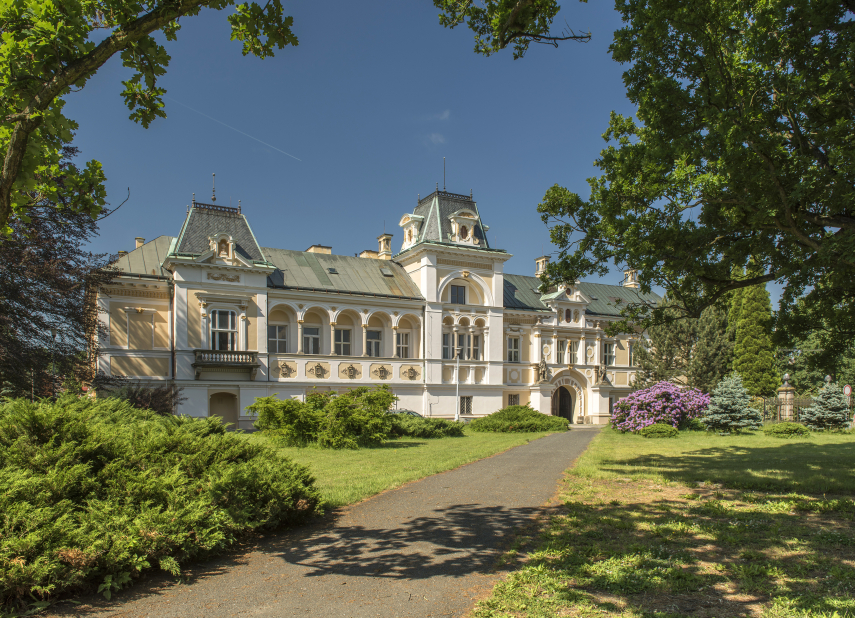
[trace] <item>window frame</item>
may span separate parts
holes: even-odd
[[[512,363],[521,363],[521,336],[508,336],[507,341],[507,362]],[[515,345],[511,344],[515,341]],[[516,358],[513,358],[514,354]]]
[[[453,347],[451,344],[453,333],[447,332],[442,334],[442,360],[453,360],[453,356],[452,353]]]
[[[460,415],[472,415],[472,410],[473,396],[460,396],[460,400],[459,405],[460,409],[459,411]]]
[[[333,347],[335,355],[352,356],[353,344],[352,327],[334,327],[334,336]],[[348,341],[343,341],[345,332],[347,333]],[[340,332],[341,333],[342,341],[338,341]],[[345,346],[347,346],[347,352],[344,351]]]
[[[560,339],[557,341],[556,352],[556,362],[559,364],[566,364],[567,348],[567,344],[569,342],[565,339]]]
[[[366,344],[367,348],[365,352],[368,357],[377,358],[381,358],[383,350],[383,333],[382,329],[366,329]],[[370,333],[379,333],[379,338],[375,339],[369,338]],[[375,349],[378,353],[375,355],[371,353],[372,349]]]
[[[508,394],[508,401],[507,405],[509,406],[516,405],[520,405],[520,396],[517,392],[512,394]]]
[[[602,350],[602,360],[604,365],[608,367],[615,366],[616,362],[616,347],[615,343],[610,343],[604,342]]]
[[[240,347],[240,342],[239,313],[234,309],[226,308],[222,309],[218,308],[210,309],[208,322],[209,338],[209,346],[211,351],[238,351]],[[228,333],[233,335],[232,343],[232,347],[224,348],[215,347],[218,343],[217,333]],[[219,328],[219,316],[224,313],[234,317],[234,324],[233,328]]]
[[[405,359],[410,359],[410,333],[406,331],[402,332],[396,330],[396,353],[398,358]]]
[[[305,325],[305,323],[302,330],[303,344],[303,354],[308,355],[321,355],[321,339],[322,325],[318,324],[313,324]],[[307,340],[317,340],[317,352],[313,352],[309,351],[309,346],[307,344]],[[317,335],[308,335],[306,331],[309,329],[317,329]]]
[[[481,347],[480,349],[481,337],[480,333],[471,335],[472,339],[472,344],[471,342],[472,350],[472,360],[482,360]]]
[[[469,333],[457,333],[457,340],[455,350],[460,347],[460,360],[470,360],[469,355]]]
[[[466,305],[467,287],[466,285],[459,285],[451,284],[449,294],[449,301],[451,304],[462,305]],[[460,297],[462,293],[462,301]]]
[[[289,323],[273,322],[268,322],[267,326],[268,328],[268,354],[283,354],[287,353],[288,331],[289,327]],[[273,338],[270,337],[270,328],[277,328],[277,337]],[[271,351],[271,342],[276,341],[276,351]],[[281,333],[284,333],[284,337],[279,337],[280,332],[279,329],[282,329]],[[281,347],[285,349],[280,350]]]

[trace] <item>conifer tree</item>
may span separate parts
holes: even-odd
[[[812,406],[801,411],[800,420],[811,430],[842,429],[848,424],[848,415],[847,402],[842,390],[838,385],[829,380],[816,397]]]
[[[750,397],[744,386],[740,375],[735,373],[726,377],[717,385],[713,391],[709,406],[701,419],[709,430],[722,431],[739,431],[743,429],[754,429],[762,427],[762,417],[759,411],[749,406]]]
[[[739,288],[729,293],[729,302],[727,314],[727,336],[731,349],[731,354],[729,360],[728,373],[732,372],[734,359],[733,354],[733,350],[736,340],[737,324],[741,315],[742,303],[744,288]],[[745,278],[744,270],[741,266],[737,266],[732,269],[731,278],[736,279]]]
[[[733,346],[728,337],[728,313],[723,307],[712,306],[703,311],[698,324],[698,338],[693,353],[690,365],[689,378],[690,385],[708,393],[729,373],[732,362],[732,356]]]
[[[669,323],[651,327],[648,332],[649,340],[642,340],[635,353],[635,362],[639,369],[632,384],[636,388],[644,388],[662,381],[668,381],[683,385],[687,385],[691,355],[697,338],[697,320],[683,317],[679,319],[680,313],[675,310],[668,310],[668,316],[673,320]],[[663,303],[671,302],[663,298]]]
[[[736,322],[736,338],[734,346],[734,355],[733,370],[740,374],[747,390],[753,396],[771,396],[779,384],[775,363],[774,350],[771,338],[771,324],[772,318],[770,296],[764,285],[758,285],[743,289],[738,318]],[[749,267],[749,276],[753,276],[757,269]]]

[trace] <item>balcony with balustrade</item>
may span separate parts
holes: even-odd
[[[228,351],[195,349],[194,354],[194,361],[192,365],[195,371],[195,379],[228,380],[245,380],[254,381],[261,365],[258,359],[258,351]]]

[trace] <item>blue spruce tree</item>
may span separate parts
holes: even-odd
[[[812,406],[801,411],[800,419],[810,430],[842,429],[848,424],[848,413],[846,397],[837,384],[833,383],[827,377],[827,382],[816,397]]]
[[[759,411],[749,407],[750,398],[743,384],[741,376],[737,374],[732,374],[722,380],[713,391],[710,403],[701,421],[706,425],[709,430],[722,431],[739,431],[743,429],[756,429],[762,427],[762,417]]]

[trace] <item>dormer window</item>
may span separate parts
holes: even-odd
[[[226,258],[229,257],[229,247],[228,242],[225,238],[219,241],[218,248],[218,257],[222,257]]]
[[[468,233],[469,235],[468,228],[464,225],[463,224],[460,228],[460,235],[461,239],[465,240],[468,239]]]

